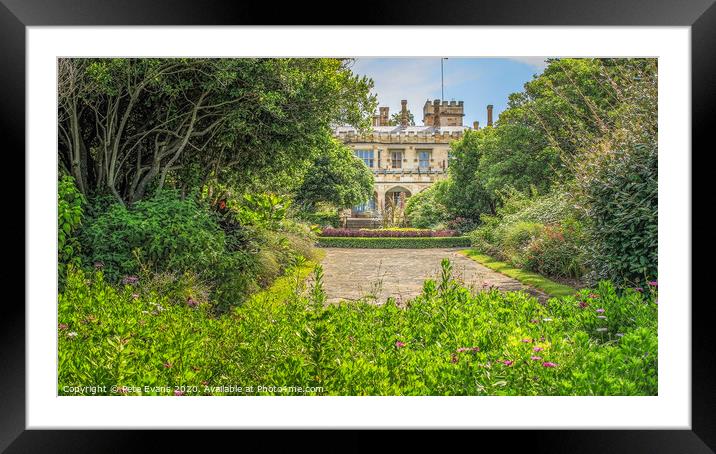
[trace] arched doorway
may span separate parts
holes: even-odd
[[[385,209],[391,206],[395,207],[404,208],[407,198],[411,196],[411,192],[407,189],[401,186],[396,186],[386,191],[385,196]]]

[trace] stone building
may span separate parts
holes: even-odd
[[[408,126],[407,100],[401,100],[401,124],[394,126],[389,125],[389,107],[379,107],[379,114],[374,116],[372,130],[365,134],[361,134],[352,127],[337,127],[333,133],[353,150],[356,156],[363,160],[372,171],[375,179],[375,190],[373,198],[366,203],[352,208],[349,213],[346,212],[348,226],[364,226],[372,224],[367,220],[379,218],[381,212],[391,200],[398,205],[404,205],[407,198],[430,187],[435,182],[446,178],[450,154],[450,142],[460,139],[468,127],[463,125],[464,109],[463,101],[427,100],[423,108],[423,126]],[[492,106],[488,106],[488,127],[492,124]],[[472,128],[480,127],[476,121]]]

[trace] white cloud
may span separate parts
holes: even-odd
[[[426,100],[439,98],[441,93],[440,68],[440,58],[420,58],[392,59],[388,61],[383,58],[358,58],[351,69],[357,74],[366,75],[374,80],[375,84],[374,91],[378,96],[379,106],[389,106],[391,114],[400,110],[400,101],[404,99],[408,100],[408,107],[414,115],[417,124],[422,124],[422,109]],[[458,70],[453,69],[445,72],[445,92],[447,101],[451,99],[448,88],[476,78],[476,74]]]

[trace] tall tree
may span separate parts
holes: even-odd
[[[210,178],[232,180],[239,183],[270,174],[272,170],[299,166],[308,160],[311,152],[331,134],[330,127],[339,122],[367,128],[377,102],[370,94],[373,81],[352,74],[346,61],[333,59],[60,59],[58,68],[59,114],[59,164],[76,179],[78,188],[85,194],[107,192],[122,201],[132,203],[170,183],[179,187],[200,184]]]

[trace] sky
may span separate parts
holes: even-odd
[[[492,120],[497,121],[500,112],[506,109],[509,94],[522,91],[524,84],[543,71],[546,66],[543,57],[512,57],[508,58],[449,58],[443,61],[444,77],[444,100],[464,101],[464,126],[472,126],[473,121],[479,121],[481,127],[487,124],[486,106],[491,103],[494,107]],[[373,92],[378,95],[379,106],[389,106],[391,115],[400,111],[400,101],[405,98],[408,102],[408,109],[413,113],[416,125],[422,125],[422,107],[427,99],[441,99],[441,71],[440,58],[357,58],[352,67],[354,73],[367,76],[374,80],[375,86]]]

